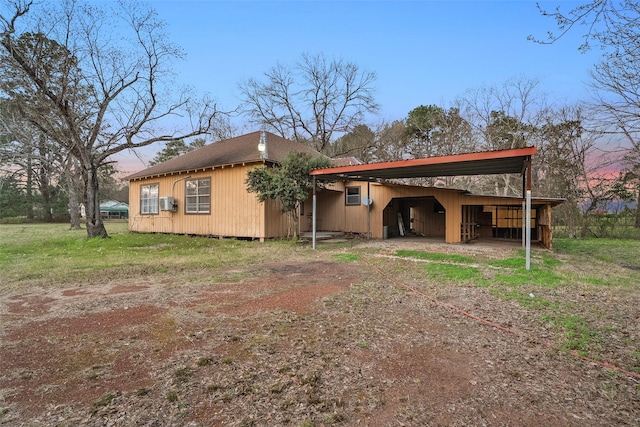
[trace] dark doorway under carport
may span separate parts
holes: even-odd
[[[424,196],[426,197],[394,198],[388,203],[383,212],[383,227],[386,227],[388,238],[398,237],[403,235],[410,236],[421,236],[445,239],[446,225],[446,212],[444,208],[434,196]],[[401,229],[404,229],[402,234]]]

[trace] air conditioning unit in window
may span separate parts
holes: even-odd
[[[160,209],[162,211],[168,211],[175,212],[177,209],[177,204],[174,198],[172,197],[162,197],[159,199]]]

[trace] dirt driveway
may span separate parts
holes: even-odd
[[[290,259],[277,264],[250,265],[240,269],[151,275],[115,283],[106,278],[104,282],[33,289],[0,297],[1,334],[0,339],[0,425],[21,426],[250,426],[317,426],[340,425],[392,426],[614,426],[640,424],[640,395],[638,381],[554,349],[552,334],[536,328],[530,314],[514,302],[497,299],[482,287],[446,287],[419,279],[409,261],[395,261],[393,272],[382,261],[386,251],[374,247],[354,262],[340,262],[328,252],[311,259]],[[515,330],[518,335],[492,327],[450,309],[443,302]],[[398,283],[419,287],[421,293],[412,292]]]

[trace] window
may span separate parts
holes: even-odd
[[[346,205],[360,205],[360,187],[346,187]]]
[[[211,178],[188,180],[186,182],[185,212],[193,214],[206,214],[210,213],[211,180]]]
[[[159,201],[158,197],[159,191],[159,184],[151,184],[147,185],[141,185],[140,202],[140,210],[141,214],[158,214]]]

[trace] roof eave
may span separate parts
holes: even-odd
[[[225,164],[206,166],[202,167],[185,169],[154,173],[146,175],[137,176],[137,174],[133,174],[124,178],[125,180],[132,181],[156,178],[175,175],[179,175],[191,173],[202,172],[209,170],[222,169],[232,167],[243,166],[251,164],[278,164],[278,162],[267,159],[258,159],[252,160]]]

